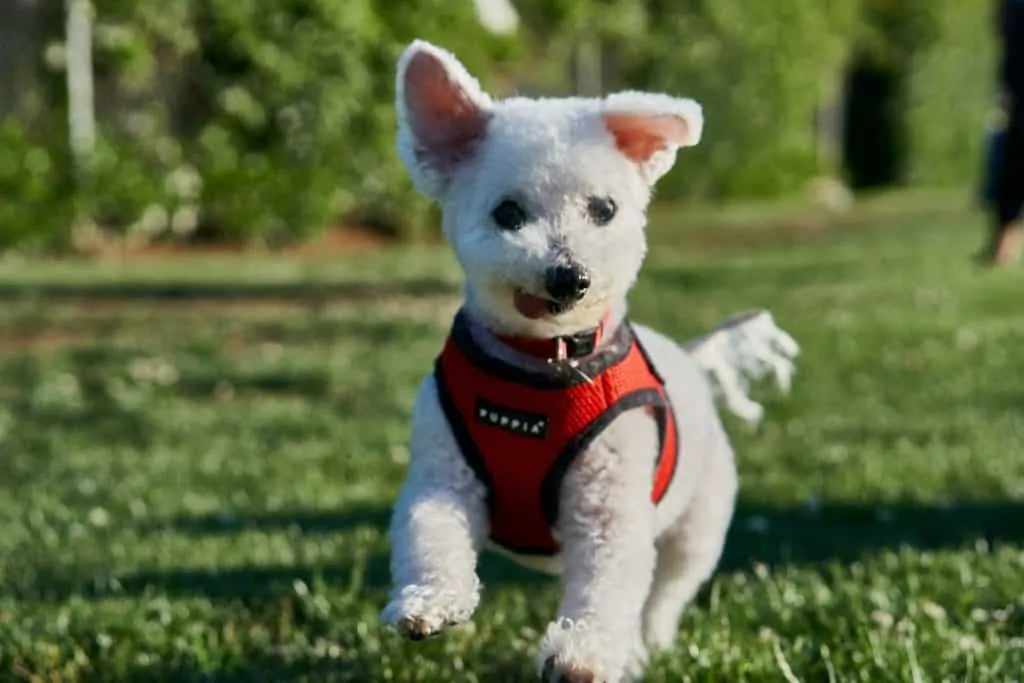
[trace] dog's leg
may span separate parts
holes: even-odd
[[[684,610],[713,572],[719,561],[733,514],[738,481],[731,448],[723,435],[721,442],[721,451],[709,460],[699,488],[686,513],[672,528],[668,529],[658,541],[658,557],[654,581],[643,612],[643,637],[648,648],[655,650],[668,648],[675,642],[680,618]]]
[[[439,633],[447,626],[469,620],[478,603],[480,588],[476,570],[477,554],[487,534],[487,519],[483,488],[463,460],[436,396],[435,384],[431,376],[421,386],[414,411],[409,472],[395,506],[389,533],[391,548],[391,570],[394,586],[389,603],[381,615],[383,621],[398,628],[407,637],[416,640]]]
[[[641,610],[651,582],[655,563],[655,510],[650,500],[651,470],[658,443],[653,421],[643,410],[624,413],[572,465],[563,483],[558,529],[564,556],[564,593],[557,619],[549,626],[539,657],[542,680],[560,683],[616,683],[633,680],[640,675],[647,656],[640,633]]]

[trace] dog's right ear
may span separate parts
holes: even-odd
[[[674,164],[677,150],[681,147],[692,147],[700,142],[704,125],[702,105],[691,99],[671,97],[664,94],[629,91],[610,94],[603,102],[603,116],[605,125],[619,150],[634,163],[649,185],[654,185]]]
[[[416,40],[407,47],[399,61],[397,70],[396,105],[398,117],[398,151],[417,189],[430,197],[439,198],[443,193],[453,173],[459,164],[471,156],[484,136],[492,111],[492,101],[461,63],[449,52],[424,41]]]

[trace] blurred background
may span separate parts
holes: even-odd
[[[438,236],[438,213],[415,195],[395,153],[394,72],[400,50],[416,36],[449,47],[494,94],[597,94],[630,87],[695,97],[706,107],[706,135],[660,183],[649,223],[649,255],[630,298],[631,316],[681,341],[706,332],[734,312],[763,307],[803,346],[791,395],[751,387],[767,416],[756,431],[723,416],[738,455],[742,491],[717,577],[683,621],[678,648],[652,662],[646,683],[819,681],[1016,682],[1024,670],[1024,269],[978,269],[970,257],[989,231],[983,173],[999,112],[995,3],[977,0],[68,0],[0,0],[0,681],[518,683],[534,679],[532,654],[559,602],[559,584],[485,553],[478,570],[487,591],[472,624],[413,648],[379,623],[390,586],[388,520],[409,460],[409,425],[418,385],[438,354],[461,298],[459,265]]]
[[[88,252],[124,237],[130,247],[157,241],[213,240],[278,244],[307,238],[339,225],[368,227],[384,235],[412,239],[431,235],[437,220],[413,194],[394,153],[393,74],[396,57],[411,38],[420,37],[450,47],[495,94],[596,93],[629,87],[667,91],[696,98],[706,106],[708,126],[704,144],[681,160],[682,168],[664,181],[658,199],[669,202],[808,197],[841,204],[846,192],[897,186],[962,187],[974,181],[982,162],[983,128],[996,96],[993,3],[956,0],[777,0],[761,3],[733,0],[165,0],[6,0],[0,10],[0,247],[28,249],[67,247]]]

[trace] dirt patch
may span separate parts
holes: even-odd
[[[287,254],[304,255],[344,254],[356,251],[363,251],[380,249],[394,244],[395,240],[384,236],[365,227],[359,227],[349,226],[332,228],[313,240],[289,247],[282,251]]]
[[[86,337],[63,332],[39,332],[41,333],[28,334],[9,337],[0,337],[0,355],[10,355],[29,352],[34,353],[52,351],[79,345],[86,341]]]

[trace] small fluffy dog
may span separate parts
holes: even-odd
[[[654,183],[673,166],[677,149],[698,144],[703,129],[702,108],[693,100],[640,92],[620,92],[601,99],[491,99],[452,54],[419,40],[407,47],[397,67],[398,151],[416,187],[442,205],[444,232],[465,274],[465,299],[433,371],[422,382],[414,408],[409,469],[390,524],[394,588],[381,619],[416,640],[470,619],[480,600],[477,556],[486,543],[535,568],[563,574],[563,599],[540,647],[538,671],[546,681],[629,681],[641,676],[648,652],[674,644],[681,612],[716,568],[733,512],[738,479],[732,449],[716,410],[714,387],[733,411],[748,420],[760,420],[762,408],[745,395],[746,379],[769,371],[787,389],[798,346],[764,311],[743,316],[684,346],[626,318],[626,297],[639,272],[646,250],[646,212]]]

